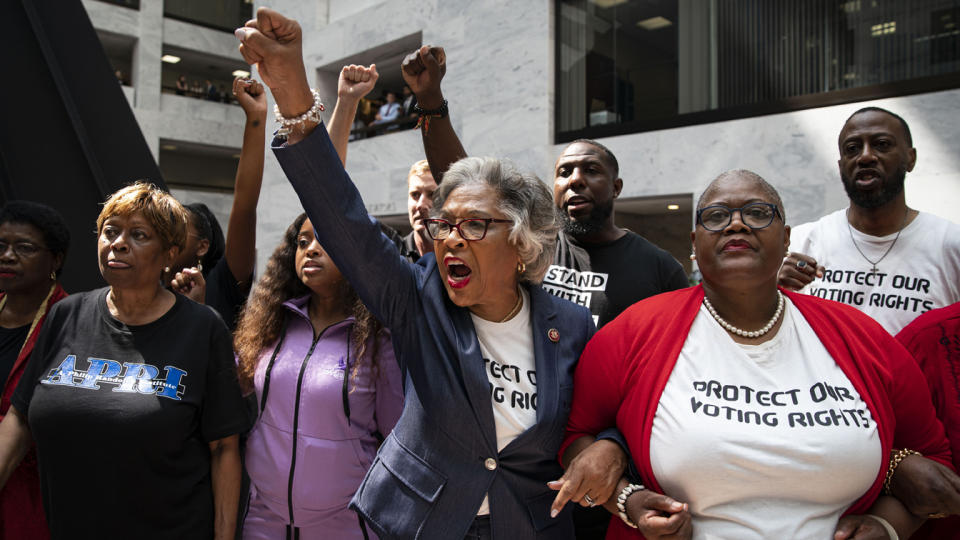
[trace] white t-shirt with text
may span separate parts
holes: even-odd
[[[498,451],[502,450],[517,437],[536,423],[536,405],[537,401],[536,370],[528,293],[522,289],[523,306],[517,315],[503,323],[491,322],[471,314],[477,335],[490,388]],[[486,496],[477,515],[482,515],[490,513]]]
[[[802,292],[852,305],[878,321],[889,332],[894,335],[923,312],[960,302],[960,226],[939,217],[922,212],[902,230],[895,244],[896,233],[881,237],[869,236],[847,225],[846,208],[815,221],[794,227],[791,232],[790,250],[811,256],[826,268],[824,277],[813,280]],[[863,256],[877,262],[877,273],[871,273],[872,265]]]
[[[699,311],[664,390],[653,423],[650,448],[651,470],[666,494],[689,505],[693,518],[693,539],[830,539],[843,512],[873,485],[884,459],[877,427],[866,404],[798,311],[787,299],[783,322],[775,338],[756,346],[736,344],[703,307]]]

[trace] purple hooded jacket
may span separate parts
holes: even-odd
[[[289,310],[284,337],[262,351],[254,377],[259,416],[246,442],[245,465],[251,480],[250,506],[244,522],[243,538],[284,538],[287,528],[296,528],[300,538],[363,538],[357,515],[346,507],[376,455],[378,443],[375,433],[386,436],[399,419],[403,404],[401,376],[388,334],[381,335],[378,340],[377,370],[372,370],[368,355],[373,343],[371,338],[357,375],[352,376],[358,360],[349,341],[355,323],[352,317],[328,327],[314,337],[307,309],[308,295],[283,304]]]

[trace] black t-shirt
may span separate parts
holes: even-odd
[[[241,285],[236,279],[229,268],[225,256],[221,258],[205,278],[206,282],[205,304],[217,311],[231,332],[235,329],[240,311],[241,311],[251,289],[252,277]]]
[[[209,442],[242,432],[248,423],[236,375],[229,333],[217,316],[207,308],[176,294],[176,304],[155,322],[140,326],[126,326],[108,313],[105,288],[67,297],[50,310],[26,369],[11,402],[27,418],[37,448],[42,492],[52,539],[115,538],[209,540],[214,532]]]
[[[20,327],[12,328],[8,328],[0,327],[0,390],[4,387],[21,349],[25,342],[31,325],[29,324]]]
[[[544,288],[556,296],[567,299],[590,309],[598,328],[612,320],[628,307],[641,300],[665,292],[687,287],[689,282],[682,266],[667,252],[637,234],[627,231],[625,235],[611,243],[596,245],[582,244],[562,232],[571,249],[558,249],[554,263],[549,268],[543,282]],[[579,250],[581,257],[575,256]]]

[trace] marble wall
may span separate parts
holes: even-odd
[[[419,31],[424,42],[446,47],[449,66],[443,88],[450,105],[451,119],[470,154],[509,157],[549,181],[554,160],[564,145],[554,144],[554,2],[550,0],[491,0],[454,2],[447,0],[392,0],[388,2],[325,0],[312,5],[298,0],[277,0],[268,4],[276,10],[298,14],[305,29],[304,51],[308,72]],[[908,177],[908,202],[915,207],[960,221],[960,127],[951,120],[960,103],[960,89],[607,138],[601,140],[617,154],[625,184],[623,198],[684,193],[697,195],[715,175],[732,168],[748,168],[767,178],[781,193],[792,225],[810,221],[847,204],[837,171],[837,135],[847,115],[866,104],[890,108],[910,122],[918,152],[918,166]],[[405,175],[410,164],[424,157],[418,132],[401,132],[351,143],[347,169],[359,187],[369,210],[375,214],[404,213]],[[298,209],[296,200],[276,162],[268,157],[258,245],[272,244]],[[381,71],[398,67],[380,65]]]
[[[564,145],[554,144],[554,0],[273,0],[268,6],[298,18],[304,29],[304,56],[311,77],[365,51],[420,34],[422,42],[446,47],[449,67],[443,88],[450,105],[452,121],[470,154],[509,157],[549,182],[554,159]],[[958,221],[960,216],[960,127],[952,120],[960,102],[960,89],[607,138],[601,140],[618,155],[625,184],[623,197],[700,193],[708,181],[724,170],[747,167],[765,177],[781,191],[792,225],[815,219],[847,204],[836,169],[836,137],[845,118],[862,105],[879,105],[899,113],[910,122],[918,152],[917,168],[908,176],[907,195],[910,205]],[[135,81],[135,113],[155,152],[159,137],[201,141],[239,148],[243,113],[197,100],[180,103],[175,96],[140,94],[154,76],[152,66]],[[351,143],[347,169],[359,187],[369,210],[377,215],[405,214],[405,177],[410,164],[424,157],[418,132],[404,131]],[[163,29],[162,40],[179,46],[198,47],[223,56],[236,54],[230,35],[160,18],[159,0],[144,0],[141,12],[84,0],[95,26],[121,33],[135,30],[146,44],[160,42],[150,25]],[[257,244],[261,267],[287,225],[300,210],[299,202],[274,159],[268,154],[260,206]],[[219,195],[218,212],[229,211],[229,196]],[[153,62],[154,53],[137,52],[137,58]],[[399,67],[379,65],[381,73]],[[326,98],[330,112],[333,96]],[[255,7],[269,4],[256,0]]]

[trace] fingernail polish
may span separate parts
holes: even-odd
[[[552,509],[551,512],[551,518],[555,518],[558,514],[558,512],[556,509]]]

